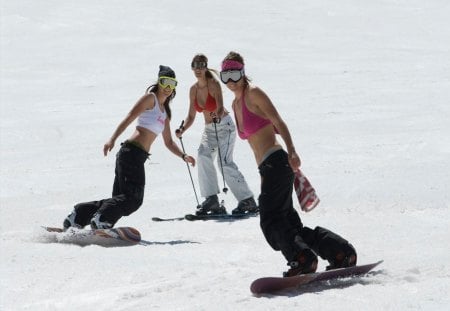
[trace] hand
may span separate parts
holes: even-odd
[[[213,123],[220,123],[221,119],[219,118],[215,112],[211,112],[210,115],[210,116],[212,119]]]
[[[107,153],[111,151],[113,148],[115,143],[114,140],[111,139],[104,145],[103,150],[104,156],[107,156]]]
[[[175,134],[177,138],[181,138],[183,133],[184,133],[184,127],[181,127],[175,131]]]
[[[185,121],[183,120],[180,125],[178,129],[175,131],[175,135],[179,138],[181,138],[184,131],[184,123]]]
[[[192,158],[194,157],[188,155],[184,155],[183,160],[188,163],[189,163],[194,167],[196,163],[195,158]]]
[[[290,165],[293,170],[294,171],[300,170],[299,169],[301,165],[301,161],[299,157],[295,151],[295,150],[293,151],[288,153],[288,160]]]

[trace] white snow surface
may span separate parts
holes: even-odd
[[[450,176],[450,2],[446,0],[342,0],[230,1],[57,0],[1,0],[0,110],[0,310],[377,310],[450,310],[449,222]],[[59,226],[77,202],[106,198],[111,194],[115,156],[120,141],[126,140],[134,128],[130,125],[108,157],[102,156],[103,145],[149,84],[155,82],[159,64],[170,65],[176,72],[179,83],[173,108],[172,129],[176,129],[188,111],[188,89],[195,80],[189,65],[195,53],[207,54],[210,67],[218,69],[221,61],[231,49],[240,52],[245,57],[247,74],[269,95],[289,127],[302,161],[302,168],[321,197],[321,204],[309,214],[301,213],[302,220],[308,227],[324,226],[349,239],[357,249],[359,264],[385,260],[369,277],[307,287],[303,292],[290,291],[280,296],[253,297],[248,288],[254,279],[264,276],[278,276],[288,267],[280,252],[273,251],[262,236],[258,218],[232,222],[151,222],[152,216],[173,217],[193,212],[197,204],[185,164],[166,149],[160,137],[153,146],[151,159],[146,165],[147,182],[144,203],[136,213],[121,219],[116,225],[138,227],[144,239],[155,245],[114,248],[53,243],[39,226]],[[260,179],[254,157],[246,141],[237,141],[234,157],[255,195],[259,194]],[[183,140],[188,153],[195,155],[204,123],[200,115]],[[230,211],[237,203],[231,193],[219,195]],[[223,86],[225,107],[231,110],[232,93]],[[195,185],[198,192],[197,170],[192,168]],[[320,259],[319,271],[328,264]]]

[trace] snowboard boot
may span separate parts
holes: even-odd
[[[217,195],[211,195],[213,196],[208,196],[204,202],[200,205],[196,211],[196,215],[209,215],[207,214],[215,215],[226,214],[226,210],[224,206],[220,204],[219,203]]]
[[[289,277],[302,274],[314,273],[317,269],[318,261],[317,257],[314,252],[310,249],[304,249],[298,256],[296,260],[292,261],[287,264],[290,268],[288,271],[283,273],[283,277]]]
[[[330,270],[355,266],[357,262],[357,256],[356,252],[354,248],[351,244],[347,243],[334,257],[335,258],[328,259],[330,265],[326,267],[326,270]]]
[[[259,209],[253,197],[251,197],[240,201],[235,209],[232,210],[232,214],[241,214],[254,213],[258,213],[259,211]]]
[[[92,219],[91,220],[90,225],[93,230],[98,229],[109,229],[113,227],[113,224],[103,220],[103,218],[101,214],[96,213]]]
[[[63,222],[63,230],[65,231],[71,227],[75,228],[80,229],[83,227],[75,222],[76,215],[76,211],[74,211],[66,217]]]

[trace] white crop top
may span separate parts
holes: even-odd
[[[164,129],[166,116],[166,111],[162,112],[159,107],[159,103],[157,98],[154,93],[149,93],[154,96],[155,100],[155,104],[153,109],[149,109],[144,111],[143,113],[139,115],[137,122],[137,126],[144,128],[149,130],[157,135],[161,133]]]

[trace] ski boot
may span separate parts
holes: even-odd
[[[75,222],[76,215],[76,211],[75,210],[65,218],[63,222],[63,230],[66,231],[71,227],[75,228],[80,229],[83,227]]]
[[[339,251],[332,259],[328,259],[330,265],[326,267],[326,270],[330,270],[349,267],[355,266],[357,262],[357,256],[356,252],[354,248],[351,244],[347,243],[343,248],[343,250]]]
[[[297,260],[291,261],[287,265],[291,267],[289,270],[283,273],[283,277],[289,277],[297,275],[302,274],[314,273],[317,269],[318,261],[317,257],[314,252],[310,249],[305,249],[298,255]]]
[[[232,214],[243,214],[258,213],[259,211],[259,209],[253,197],[251,197],[240,201],[235,209],[232,210]]]
[[[196,215],[215,215],[226,214],[226,210],[223,204],[219,204],[218,198],[217,195],[211,195],[213,196],[208,196],[204,202],[198,208],[196,212]]]
[[[98,229],[109,229],[113,227],[113,224],[110,223],[102,220],[100,219],[103,218],[101,214],[96,213],[92,219],[91,220],[90,225],[93,230]]]

